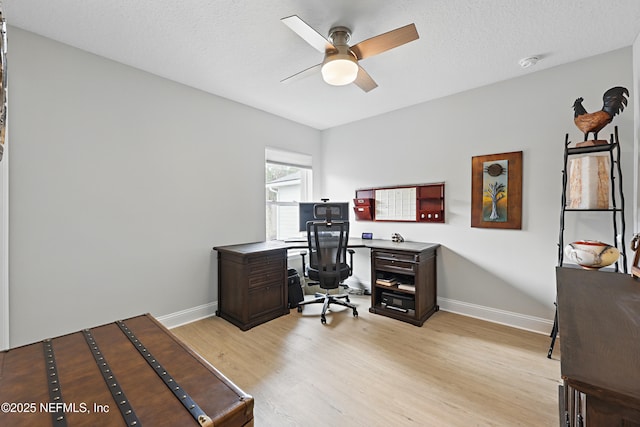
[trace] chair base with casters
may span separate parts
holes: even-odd
[[[298,304],[297,312],[302,312],[304,305],[323,303],[321,315],[321,323],[326,325],[326,311],[330,308],[330,304],[334,304],[346,307],[352,309],[353,315],[354,317],[358,317],[358,313],[355,305],[350,302],[348,294],[341,294],[336,295],[327,293],[315,293],[315,299],[304,301]]]

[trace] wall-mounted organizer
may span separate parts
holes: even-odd
[[[354,202],[354,212],[357,220],[374,221],[426,222],[444,223],[445,216],[444,211],[444,183],[433,183],[429,184],[410,185],[361,189],[356,190]]]
[[[363,198],[358,198],[354,199],[354,210],[357,220],[373,220],[374,208],[374,199],[370,197]]]

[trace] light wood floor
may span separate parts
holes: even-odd
[[[307,306],[302,314],[295,311],[245,332],[220,318],[212,317],[171,330],[241,388],[255,398],[254,416],[256,426],[521,426],[558,426],[558,386],[560,382],[559,343],[551,361],[546,357],[549,341],[548,336],[519,330],[441,311],[436,313],[421,328],[368,312],[370,297],[355,297],[351,299],[358,305],[359,317],[353,318],[350,310],[339,308],[327,315],[327,325],[321,325],[319,317],[320,305]]]

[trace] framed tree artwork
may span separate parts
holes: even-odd
[[[472,157],[472,186],[471,209],[471,226],[485,228],[522,229],[522,151],[505,153]]]

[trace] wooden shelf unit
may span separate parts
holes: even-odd
[[[437,245],[433,247],[419,251],[372,248],[371,257],[371,265],[372,287],[370,312],[403,321],[421,327],[425,321],[439,309],[436,300],[437,293],[436,278],[436,253]],[[383,293],[389,293],[400,299],[412,299],[414,309],[404,312],[383,304]],[[396,286],[381,285],[376,283],[379,277],[392,277],[397,279],[402,283],[415,285],[414,291],[400,289]]]
[[[366,221],[389,221],[412,222],[422,222],[445,223],[445,183],[436,183],[372,188],[360,189],[356,190],[354,200],[354,212],[357,220]],[[398,219],[393,219],[376,217],[376,213],[381,207],[376,205],[376,192],[398,190],[398,192],[415,189],[415,217]]]
[[[417,187],[417,221],[424,222],[431,222],[444,223],[444,183],[440,183],[438,184],[425,185]]]

